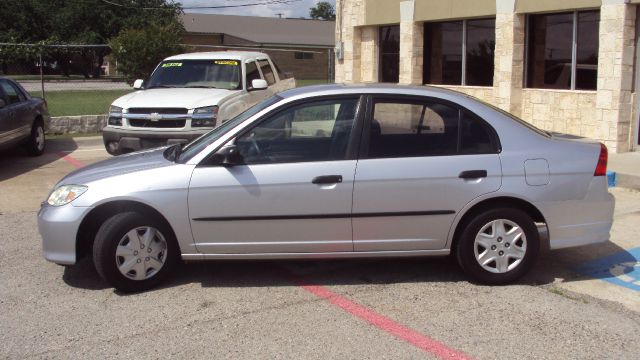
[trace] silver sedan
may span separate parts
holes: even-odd
[[[607,190],[607,150],[601,143],[558,138],[464,94],[438,88],[373,85],[327,85],[290,90],[266,100],[182,148],[178,145],[119,156],[83,168],[66,176],[55,187],[37,215],[46,260],[72,266],[84,255],[92,254],[97,271],[108,283],[123,291],[139,291],[155,286],[168,276],[181,260],[388,257],[454,255],[462,268],[473,280],[490,284],[503,284],[515,281],[530,269],[540,251],[607,241],[612,223],[614,200]]]

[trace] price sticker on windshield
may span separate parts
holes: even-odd
[[[238,66],[238,62],[237,61],[227,60],[215,60],[214,63],[218,65],[225,65]]]
[[[166,63],[162,64],[163,69],[164,68],[173,67],[181,67],[182,65],[182,63],[178,63],[175,62],[171,63]]]

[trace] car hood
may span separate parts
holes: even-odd
[[[168,147],[162,147],[118,156],[83,167],[70,173],[61,180],[56,186],[71,184],[81,185],[85,185],[91,182],[115,176],[141,171],[173,165],[175,163],[164,158],[164,152]]]
[[[134,107],[149,108],[166,107],[191,109],[200,107],[218,105],[222,100],[241,91],[239,90],[213,89],[199,88],[158,88],[154,89],[139,90],[121,97],[115,100],[112,105],[120,107],[125,109]]]

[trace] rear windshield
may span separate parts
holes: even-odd
[[[237,60],[175,60],[171,61],[163,61],[156,69],[151,76],[145,88],[173,87],[192,88],[216,88],[232,90],[237,90],[242,88],[241,75],[241,62]]]
[[[468,96],[475,100],[480,102],[498,112],[504,115],[509,117],[515,121],[540,135],[550,138],[552,134],[547,131],[540,129],[532,124],[506,111],[502,109],[491,104],[474,97]]]

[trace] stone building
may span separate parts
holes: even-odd
[[[336,64],[336,82],[387,82],[404,84],[441,86],[469,94],[517,115],[543,129],[596,139],[606,144],[611,152],[625,152],[639,149],[638,104],[635,88],[640,86],[637,54],[640,29],[640,0],[337,0],[336,41],[338,53]]]
[[[283,72],[290,73],[298,79],[333,81],[334,63],[333,49],[334,45],[335,22],[305,19],[287,19],[259,17],[193,13],[184,13],[182,19],[186,32],[183,38],[183,42],[194,47],[196,51],[214,51],[228,49],[242,50],[244,48],[261,51],[269,54]]]

